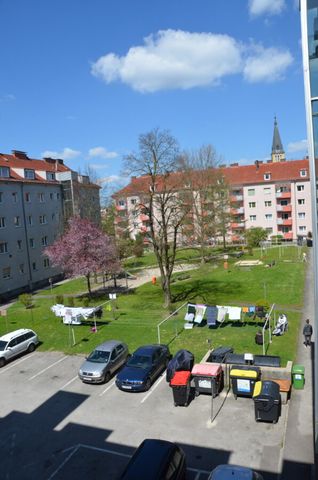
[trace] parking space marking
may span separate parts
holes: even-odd
[[[58,473],[77,451],[80,447],[78,444],[77,446],[75,446],[71,452],[66,458],[59,466],[50,476],[48,479],[49,480],[53,479]]]
[[[104,391],[99,394],[100,397],[104,395],[104,393],[105,393],[115,385],[115,381],[113,381]]]
[[[29,378],[29,380],[32,380],[40,375],[46,371],[59,363],[64,360],[68,358],[68,356],[65,356],[60,359],[47,367],[36,374]]]
[[[144,403],[147,399],[153,392],[158,386],[165,377],[163,374],[157,383],[156,383],[152,389],[150,389],[150,390],[141,401],[141,403]]]
[[[61,387],[61,390],[65,388],[78,378],[78,375],[77,375]]]
[[[208,471],[200,469],[193,468],[187,467],[187,471],[188,470],[192,472],[197,473],[196,478],[195,476],[195,480],[197,480],[200,476],[201,474],[205,475],[209,475],[211,472],[212,471]]]
[[[0,373],[4,373],[17,365],[18,365],[26,360],[27,360],[31,357],[29,356],[25,356],[25,357],[20,360],[21,361],[16,361],[14,362],[10,365],[6,367],[3,367],[0,372]]]

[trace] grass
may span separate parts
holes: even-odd
[[[295,359],[298,333],[303,296],[305,265],[299,262],[299,251],[294,246],[283,249],[275,248],[268,251],[262,259],[265,264],[275,259],[276,265],[270,269],[263,266],[240,268],[234,265],[236,260],[229,259],[229,269],[223,269],[223,261],[200,265],[198,269],[187,272],[188,279],[179,273],[175,275],[176,280],[172,284],[172,290],[175,300],[174,309],[189,301],[214,305],[218,304],[244,306],[265,299],[271,304],[276,303],[276,319],[281,311],[287,314],[289,323],[289,332],[281,337],[274,337],[267,354],[281,356],[282,363]],[[162,292],[160,286],[149,283],[141,286],[129,294],[118,295],[117,309],[108,312],[105,308],[103,318],[97,321],[97,333],[93,333],[91,329],[93,323],[89,321],[73,328],[62,324],[60,319],[54,316],[49,308],[56,300],[41,295],[51,293],[50,289],[33,296],[34,309],[27,309],[18,301],[8,309],[7,317],[3,317],[0,326],[0,334],[22,327],[32,328],[37,332],[42,343],[39,347],[40,351],[61,351],[72,354],[87,353],[98,344],[107,339],[117,338],[126,342],[131,352],[141,344],[158,342],[158,333],[157,324],[169,315],[162,307]],[[223,345],[231,345],[237,353],[250,352],[256,354],[262,354],[262,347],[255,344],[254,337],[262,323],[250,321],[244,324],[226,322],[217,328],[199,327],[188,330],[183,330],[185,307],[160,327],[161,343],[169,343],[172,354],[183,347],[194,353],[196,361],[200,361],[209,347],[210,340],[213,348]],[[53,293],[68,294],[86,290],[86,279],[76,279],[53,289]],[[108,300],[105,295],[91,300],[91,305],[98,305]],[[261,253],[256,251],[253,257],[243,257],[257,259]],[[72,329],[76,344],[72,345]],[[78,298],[74,306],[82,305]],[[177,332],[178,336],[171,342]]]

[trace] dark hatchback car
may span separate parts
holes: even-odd
[[[169,349],[166,345],[160,345],[148,345],[140,347],[136,350],[116,377],[116,384],[119,389],[126,391],[132,391],[136,392],[149,390],[152,384],[155,380],[166,367],[171,357]]]
[[[155,439],[145,439],[138,448],[126,467],[120,479],[121,480],[184,480],[186,475],[186,459],[183,450],[176,444],[168,441]]]

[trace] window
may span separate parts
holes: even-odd
[[[135,205],[137,201],[136,199],[131,199],[130,202],[132,205]]]
[[[5,228],[6,224],[5,217],[0,217],[0,228]]]
[[[43,260],[43,264],[44,268],[48,268],[50,265],[49,260],[50,259],[46,258]]]
[[[60,199],[60,193],[56,193],[56,198],[57,200]]]
[[[48,245],[48,241],[47,236],[43,236],[45,237],[42,237],[41,242],[42,246],[46,246]]]
[[[125,206],[125,200],[119,200],[118,203],[119,206]]]
[[[297,191],[303,191],[304,189],[304,185],[298,185],[297,187]]]
[[[305,227],[307,226],[299,226],[299,231],[301,232],[305,232],[307,228]]]
[[[302,169],[301,171],[300,169],[300,176],[302,177],[306,177],[307,175],[307,170]]]
[[[48,181],[54,181],[55,179],[55,173],[53,172],[46,172],[46,177]]]
[[[282,213],[281,219],[282,218],[284,220],[290,219],[289,218],[289,214],[287,213]]]
[[[250,215],[250,217],[249,217],[251,222],[256,221],[256,215]]]
[[[35,171],[32,169],[24,169],[24,176],[27,180],[28,179],[34,180],[35,178]]]
[[[273,228],[271,227],[267,227],[269,228],[266,228],[267,233],[269,234],[273,233]]]
[[[47,215],[41,215],[40,214],[39,219],[40,224],[45,224],[47,223],[46,216]]]
[[[19,216],[15,216],[14,219],[14,225],[17,227],[21,226],[21,220]]]
[[[40,192],[39,194],[38,192],[38,196],[39,202],[43,203],[45,200],[45,198],[44,193]]]
[[[26,192],[25,195],[25,201],[26,203],[30,203],[31,199],[30,193],[28,192]]]
[[[255,189],[248,189],[248,196],[254,196],[255,194]]]
[[[281,200],[280,205],[283,206],[287,206],[288,204],[288,200]]]
[[[35,271],[36,269],[36,262],[32,262],[32,270]]]
[[[22,240],[17,240],[17,248],[18,250],[22,250]]]
[[[255,208],[256,206],[256,202],[249,202],[249,207],[251,208]]]
[[[11,276],[11,268],[9,267],[4,267],[2,270],[2,275],[3,279],[9,279]]]
[[[304,205],[305,203],[305,199],[298,199],[298,204],[300,205]]]
[[[3,254],[8,252],[8,246],[7,242],[0,242],[0,254]]]
[[[12,195],[12,197],[13,203],[17,203],[18,199],[18,195],[17,192],[13,192]]]
[[[2,203],[3,199],[3,192],[0,192],[0,203]]]
[[[265,214],[265,219],[268,220],[272,220],[272,214]]]
[[[270,201],[265,201],[264,204],[265,202],[265,207],[271,207],[272,206],[272,202]]]
[[[28,223],[29,225],[33,225],[33,220],[32,215],[29,215],[28,218]]]
[[[300,219],[304,219],[305,217],[305,212],[299,212],[298,215],[299,220]]]
[[[10,176],[10,169],[9,167],[1,166],[0,167],[0,177],[2,177],[9,178]]]
[[[264,189],[263,190],[265,195],[267,195],[271,194],[271,188],[269,187],[264,187]]]
[[[270,180],[271,178],[271,173],[265,173],[264,176],[264,180]]]
[[[50,194],[50,200],[53,200],[54,196],[52,192]]]
[[[20,264],[19,267],[19,272],[20,274],[24,274],[25,269],[24,264]]]
[[[30,248],[35,248],[35,243],[33,238],[30,238],[29,241]]]

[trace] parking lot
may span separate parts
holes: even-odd
[[[117,479],[134,451],[144,438],[160,438],[177,442],[184,450],[187,457],[187,479],[204,480],[215,466],[221,463],[230,463],[248,466],[264,474],[266,479],[273,479],[280,473],[288,406],[284,405],[278,424],[256,423],[254,417],[254,402],[248,398],[239,398],[235,400],[232,394],[225,391],[212,402],[211,396],[202,394],[192,400],[187,408],[174,406],[172,392],[162,374],[147,393],[122,392],[117,389],[113,378],[107,385],[84,385],[76,376],[84,356],[68,356],[54,352],[34,352],[10,363],[0,370],[1,399],[0,404],[1,427],[0,432],[1,478],[30,480],[37,479]]]

